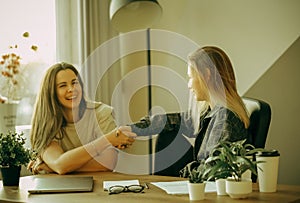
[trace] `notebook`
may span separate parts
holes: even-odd
[[[59,176],[47,177],[39,176],[34,178],[31,187],[28,188],[28,192],[31,194],[53,193],[59,193],[78,192],[89,192],[93,191],[93,177],[91,176]]]

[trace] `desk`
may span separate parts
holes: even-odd
[[[129,175],[110,172],[96,172],[94,173],[82,173],[70,175],[68,176],[81,175],[92,175],[94,178],[94,191],[87,193],[75,193],[53,194],[43,194],[27,195],[26,186],[32,180],[33,176],[28,176],[20,178],[20,185],[19,189],[8,187],[3,188],[1,181],[0,184],[0,202],[5,196],[17,199],[18,197],[26,200],[26,202],[33,203],[82,203],[98,203],[102,202],[115,203],[147,203],[190,202],[188,195],[169,195],[164,191],[151,184],[148,184],[151,189],[145,189],[145,193],[123,193],[112,195],[108,195],[108,192],[103,190],[103,180],[129,180],[138,179],[141,184],[153,182],[184,180],[177,177],[173,177],[150,175]],[[205,193],[205,200],[199,201],[200,202],[220,202],[224,203],[235,202],[242,202],[246,203],[253,202],[266,202],[277,203],[292,202],[296,200],[300,201],[300,186],[278,185],[278,191],[275,193],[260,193],[257,188],[257,184],[254,184],[253,191],[249,197],[249,198],[242,200],[234,200],[227,196],[217,196],[216,193]],[[55,174],[49,174],[48,176],[58,176]]]

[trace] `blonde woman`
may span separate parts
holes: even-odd
[[[34,173],[45,172],[55,172],[59,174],[64,174],[75,171],[109,171],[114,169],[117,158],[117,151],[115,147],[122,148],[129,146],[134,142],[135,133],[126,133],[126,135],[117,129],[112,113],[112,108],[109,106],[100,102],[92,102],[85,99],[82,80],[76,68],[70,64],[64,63],[57,63],[48,69],[46,73],[35,105],[35,109],[32,121],[31,140],[32,148],[38,153],[38,159],[29,163],[28,168]]]
[[[247,129],[249,125],[249,118],[242,100],[237,91],[234,71],[230,59],[222,49],[212,46],[207,46],[199,49],[188,56],[188,67],[187,72],[189,79],[188,86],[191,91],[189,112],[175,113],[163,115],[155,115],[151,117],[145,117],[140,122],[127,126],[127,130],[135,133],[138,135],[146,135],[157,134],[169,131],[178,132],[178,136],[184,135],[195,139],[193,150],[194,150],[192,160],[199,161],[207,158],[211,150],[222,140],[235,141],[249,138]],[[180,149],[176,148],[173,152],[170,152],[170,156],[162,160],[170,161],[171,154]]]

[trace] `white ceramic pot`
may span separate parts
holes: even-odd
[[[231,198],[238,199],[244,199],[248,197],[252,192],[252,181],[250,180],[243,180],[238,182],[232,179],[226,179],[226,192]]]
[[[18,104],[10,103],[0,103],[0,132],[3,133],[7,133],[8,130],[15,131],[16,120],[17,114],[17,108]]]
[[[214,182],[216,182],[217,195],[227,195],[226,190],[226,179],[218,179]]]
[[[191,200],[204,200],[205,196],[205,185],[207,184],[203,183],[192,183],[188,182],[189,198]]]
[[[251,178],[252,172],[251,174],[251,170],[248,169],[248,170],[243,173],[242,176],[242,180],[253,180]]]
[[[241,178],[244,180],[251,179],[252,181],[252,176],[251,178],[252,174],[252,173],[250,169],[247,170],[243,173]],[[253,161],[253,157],[251,156],[246,156],[246,158],[251,159],[249,160]]]

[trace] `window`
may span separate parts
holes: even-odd
[[[28,0],[24,1],[16,0],[3,1],[0,8],[0,23],[1,27],[0,32],[0,53],[1,55],[7,52],[10,45],[18,44],[20,48],[20,53],[22,60],[27,64],[29,60],[28,73],[30,74],[25,77],[30,77],[29,84],[26,84],[27,92],[22,99],[18,108],[17,125],[30,125],[36,95],[39,89],[40,81],[46,69],[57,60],[55,59],[56,39],[55,0]],[[21,49],[21,46],[24,41],[22,34],[27,31],[30,34],[27,42],[38,46],[38,52],[33,56],[29,53]]]

